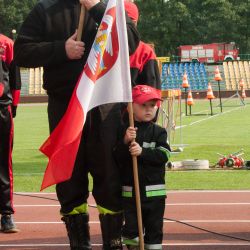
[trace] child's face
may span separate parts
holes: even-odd
[[[158,102],[155,100],[151,100],[147,102],[146,102],[143,104],[141,104],[133,103],[133,107],[134,117],[135,121],[142,122],[148,122],[154,119],[155,115],[156,115],[157,109],[158,108],[156,104]]]

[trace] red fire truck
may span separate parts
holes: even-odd
[[[192,62],[215,63],[221,61],[235,60],[239,59],[238,55],[239,51],[234,42],[230,42],[232,43],[213,43],[209,44],[189,45],[183,45],[178,47],[178,55],[180,58],[181,62]]]

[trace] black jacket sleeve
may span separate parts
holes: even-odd
[[[48,6],[43,2],[39,2],[33,9],[25,20],[21,28],[18,36],[15,42],[14,51],[16,64],[23,67],[55,67],[69,61],[66,54],[65,45],[66,40],[72,35],[75,30],[71,27],[78,27],[78,21],[76,17],[80,9],[78,5],[73,6],[74,10],[70,14],[66,14],[68,10],[65,6],[57,4],[56,6]],[[90,11],[86,13],[85,18],[84,30],[88,33],[90,31],[91,35],[85,36],[87,45],[88,46],[87,51],[91,48],[92,42],[93,31],[96,32],[95,22],[100,23],[105,10],[105,6],[103,3],[99,3],[90,10]],[[127,28],[128,32],[129,48],[131,53],[135,50],[139,42],[139,36],[137,31],[130,20],[128,20]],[[58,11],[61,15],[55,15]]]
[[[12,61],[10,67],[9,78],[10,88],[12,91],[15,90],[20,90],[21,88],[21,81],[20,68],[16,65],[14,61]]]
[[[18,65],[25,67],[35,67],[55,65],[67,60],[67,57],[65,49],[65,40],[53,40],[45,37],[46,35],[45,29],[49,28],[46,22],[46,12],[44,6],[39,2],[30,13],[24,22],[22,26],[18,36],[15,42],[14,49],[15,60]]]
[[[140,156],[141,160],[146,161],[149,163],[152,163],[152,165],[156,165],[156,166],[164,164],[169,160],[170,156],[170,152],[171,150],[167,142],[167,133],[165,129],[161,129],[161,130],[156,141],[156,147],[154,148],[146,148],[142,147],[142,153]]]
[[[144,83],[153,87],[157,89],[161,89],[161,80],[158,65],[156,59],[150,59],[144,66],[141,73],[138,75],[137,84],[142,83]]]

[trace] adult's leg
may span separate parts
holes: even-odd
[[[87,203],[88,193],[88,172],[87,167],[84,160],[84,139],[80,144],[76,160],[71,179],[67,181],[57,184],[56,187],[57,196],[61,206],[61,214],[63,215],[62,219],[65,223],[67,231],[71,249],[91,249],[90,241],[89,226],[89,220]],[[65,100],[61,100],[60,98],[56,98],[53,96],[49,98],[48,112],[50,131],[54,129],[61,119],[66,111],[68,104]]]
[[[13,182],[12,159],[13,136],[13,122],[12,117],[10,113],[10,107],[1,107],[0,110],[0,174],[0,197],[1,195],[0,202],[0,214],[14,214],[13,201]]]
[[[88,161],[90,172],[93,178],[93,195],[97,203],[100,214],[99,216],[101,225],[103,242],[103,249],[107,250],[112,249],[122,249],[121,238],[121,229],[123,221],[121,193],[121,181],[119,169],[114,160],[113,153],[113,149],[117,141],[118,129],[121,122],[121,112],[119,104],[108,104],[97,108],[90,112],[91,120],[91,124],[89,134],[87,147],[88,157]]]
[[[84,168],[83,160],[81,154],[82,153],[78,153],[77,158],[72,175],[71,179],[62,183],[56,185],[57,195],[61,205],[61,214],[63,215],[62,219],[65,223],[68,235],[70,242],[71,249],[75,249],[78,250],[82,249],[86,250],[91,249],[89,227],[89,219],[87,202],[88,194],[88,172]],[[81,144],[78,152],[82,152],[83,145]]]
[[[14,129],[10,106],[6,107],[1,107],[0,110],[0,174],[0,214],[2,214],[1,221],[1,230],[5,233],[14,233],[20,231],[16,227],[12,215],[14,213],[13,202],[13,181],[12,160],[13,138],[13,133]]]

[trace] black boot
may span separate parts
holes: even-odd
[[[106,215],[100,214],[99,216],[101,227],[103,243],[103,250],[115,250],[122,249],[121,234],[121,230],[123,222],[123,215],[124,214],[121,213],[117,214],[113,214],[115,215],[107,214]]]
[[[62,217],[62,221],[64,221],[66,226],[67,231],[69,240],[70,242],[70,246],[71,250],[89,250],[91,249],[90,238],[89,227],[89,223],[88,225],[89,218],[88,214],[77,214],[75,215],[69,215]]]

